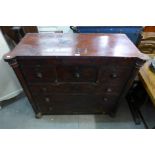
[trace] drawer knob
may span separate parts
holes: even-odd
[[[78,78],[80,78],[80,74],[77,72],[76,74],[75,72],[75,77]]]
[[[47,90],[47,88],[43,87],[42,89],[45,93]]]
[[[37,73],[37,77],[40,78],[42,78],[42,73],[38,72],[40,73]]]
[[[113,78],[117,78],[117,74],[114,73],[110,76]]]
[[[108,87],[107,92],[112,92],[112,90],[113,89],[109,88]]]
[[[103,99],[104,102],[107,102],[108,100],[105,96]]]
[[[46,97],[45,100],[46,102],[50,102],[50,98],[48,97]]]
[[[42,66],[39,64],[37,64],[36,67],[39,68]]]

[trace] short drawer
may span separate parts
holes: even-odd
[[[21,70],[23,74],[25,79],[28,83],[32,83],[45,82],[45,83],[48,82],[54,82],[56,79],[56,72],[54,67],[25,67],[21,68]]]
[[[98,68],[94,66],[86,66],[82,65],[84,66],[74,65],[76,66],[72,65],[67,65],[69,66],[57,66],[57,75],[58,81],[63,82],[96,82],[97,80],[98,72]]]
[[[38,106],[43,113],[52,114],[71,114],[92,113],[99,113],[110,112],[116,105],[117,101],[117,97],[116,96],[112,96],[88,95],[57,95],[51,96],[45,95],[47,96],[34,96],[35,101]]]
[[[113,66],[109,67],[101,67],[99,77],[99,82],[103,83],[107,83],[111,84],[111,83],[115,85],[124,85],[124,84],[129,78],[131,74],[133,68],[131,67],[133,66],[127,67],[120,67]]]

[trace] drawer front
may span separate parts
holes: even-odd
[[[99,77],[99,82],[103,83],[107,83],[120,86],[120,85],[124,85],[125,83],[128,79],[131,73],[133,68],[131,67],[133,66],[127,67],[120,67],[112,66],[110,67],[101,67]]]
[[[116,105],[117,98],[116,96],[112,96],[104,95],[106,96],[94,95],[56,95],[52,96],[46,95],[42,97],[38,96],[34,96],[36,104],[37,104],[41,111],[45,114],[80,114],[98,113],[102,113],[106,112],[107,113],[111,111]]]
[[[71,84],[65,83],[67,84],[47,84],[49,85],[45,84],[33,85],[29,85],[30,90],[32,94],[64,94],[90,94],[94,95],[101,94],[114,94],[119,95],[121,93],[122,89],[123,88],[119,85],[105,84],[76,84]]]
[[[21,68],[22,74],[23,72],[24,77],[28,83],[32,83],[45,82],[54,82],[56,79],[56,72],[54,67],[23,67],[25,68]]]
[[[93,66],[86,66],[82,65],[84,66],[74,65],[76,66],[72,65],[67,65],[69,66],[58,66],[57,69],[57,75],[58,81],[63,82],[96,82],[97,80],[98,71],[97,67]]]

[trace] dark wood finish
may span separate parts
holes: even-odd
[[[41,108],[43,113],[46,114],[93,114],[91,113],[99,114],[108,112],[112,109],[116,99],[117,99],[117,96],[111,95],[89,95],[91,94],[85,95],[74,95],[70,94],[64,95],[47,95],[47,94],[44,96],[35,96],[35,100],[39,105]]]
[[[14,69],[30,101],[35,108],[36,116],[38,118],[42,116],[42,114],[97,114],[105,113],[112,114],[116,111],[118,104],[122,99],[131,85],[134,78],[137,74],[139,68],[147,58],[147,57],[139,51],[125,35],[121,34],[50,34],[27,34],[11,53],[5,54],[4,59],[13,67],[14,61],[19,65]]]
[[[35,94],[41,93],[46,94],[79,94],[110,94],[112,93],[118,95],[122,87],[123,86],[118,87],[118,84],[106,84],[98,83],[100,84],[90,83],[84,83],[80,84],[76,83],[62,83],[58,84],[33,84],[29,85],[30,90]]]
[[[27,34],[13,51],[9,54],[10,58],[20,56],[20,57],[24,56],[25,58],[29,56],[33,56],[37,57],[41,56],[47,57],[51,56],[68,57],[66,56],[75,57],[71,60],[75,61],[76,57],[80,57],[78,56],[85,57],[113,57],[134,58],[138,57],[143,59],[146,56],[140,52],[124,34],[73,34],[51,33],[39,33],[41,34],[35,33],[31,33],[33,34]]]

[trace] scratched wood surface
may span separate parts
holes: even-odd
[[[136,46],[130,41],[126,35],[122,34],[65,34],[59,33],[55,34],[51,33],[28,33],[13,50],[5,55],[4,59],[9,59],[13,58],[17,56],[75,56],[90,56],[88,57],[93,56],[98,57],[102,56],[111,57],[129,57],[133,58],[133,57],[142,59],[146,59],[146,55],[140,52]]]

